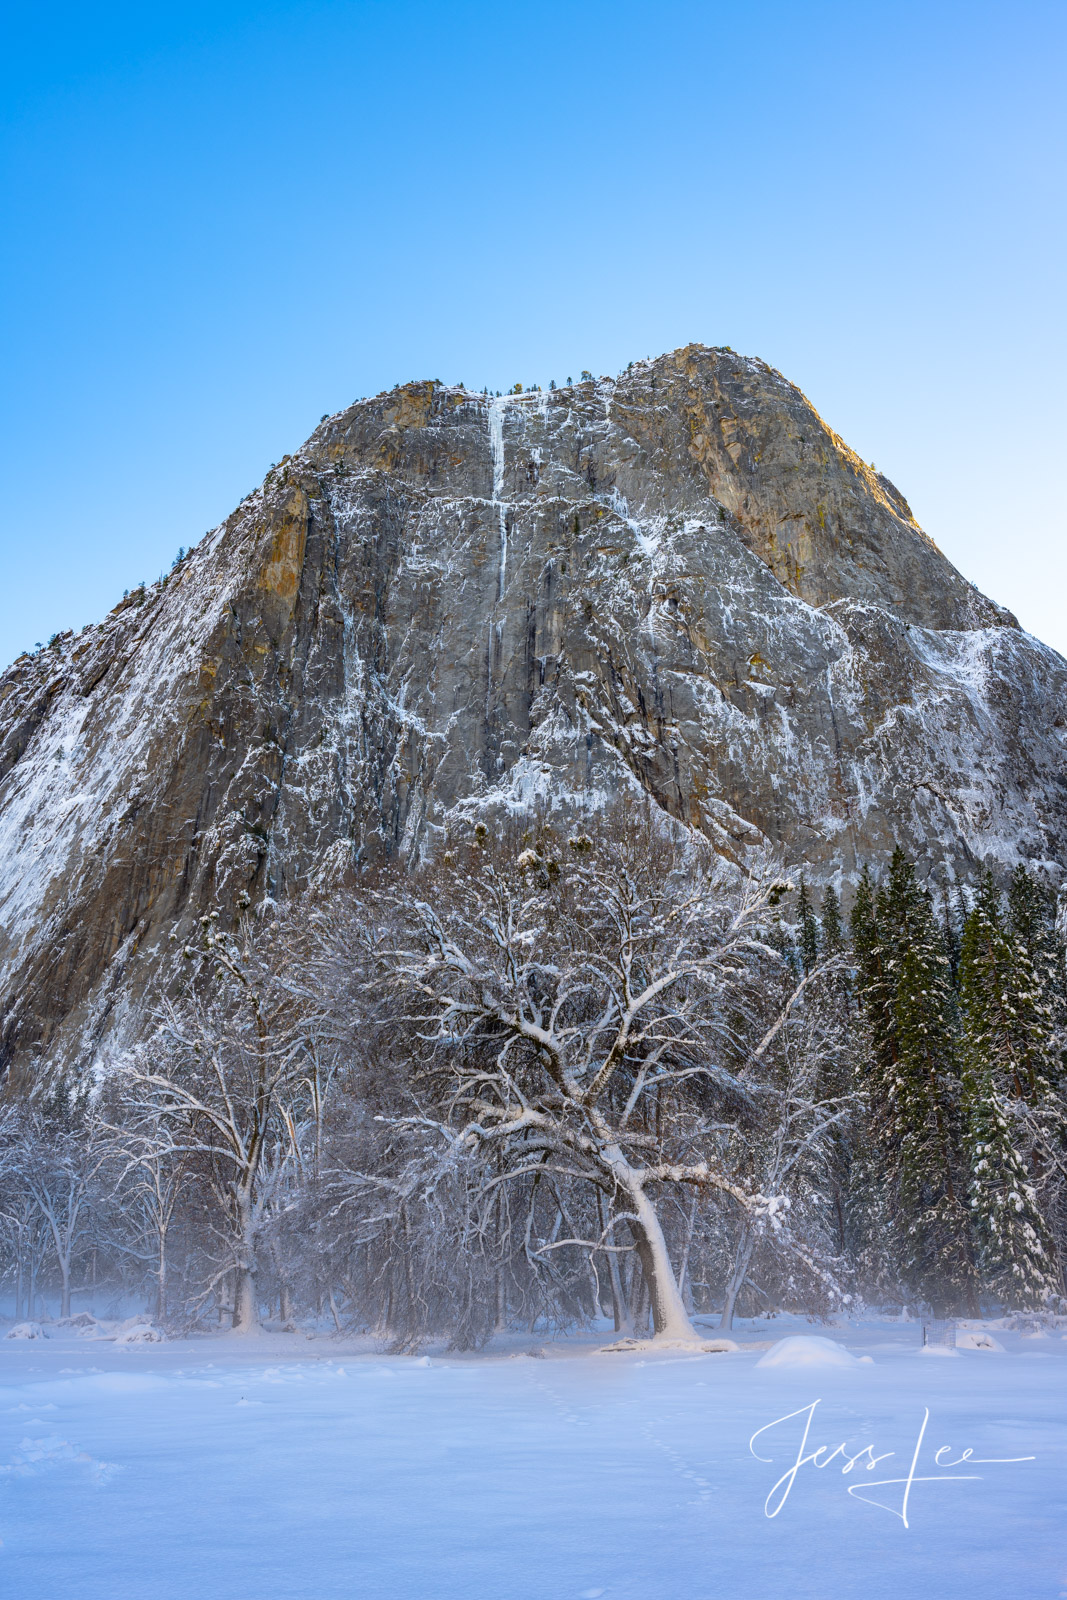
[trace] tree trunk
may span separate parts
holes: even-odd
[[[506,1232],[504,1212],[504,1197],[502,1187],[498,1192],[495,1210],[495,1246],[497,1263],[495,1273],[495,1333],[506,1333],[508,1322],[507,1297],[504,1263],[506,1255]]]
[[[735,1254],[733,1269],[726,1286],[724,1307],[720,1322],[720,1328],[726,1331],[732,1330],[734,1313],[737,1299],[744,1282],[754,1249],[756,1240],[755,1230],[746,1224],[742,1231]]]
[[[639,1179],[627,1186],[628,1199],[637,1219],[631,1224],[650,1297],[655,1338],[697,1343],[697,1336],[684,1305],[674,1274],[661,1225],[654,1207],[645,1194]]]
[[[633,1336],[633,1322],[622,1281],[617,1250],[610,1247],[606,1252],[608,1261],[615,1332],[629,1336]],[[602,1237],[605,1233],[606,1228],[602,1196],[598,1190],[596,1195],[599,1221]],[[605,1240],[610,1245],[614,1244],[614,1233]]]
[[[235,1331],[245,1335],[259,1332],[258,1308],[255,1285],[254,1250],[251,1197],[247,1194],[238,1193],[238,1218],[240,1230],[240,1258],[236,1270],[233,1326]]]
[[[650,1330],[650,1309],[649,1278],[644,1269],[643,1261],[648,1252],[643,1240],[635,1244],[635,1253],[633,1259],[633,1269],[630,1276],[630,1307],[634,1334],[636,1338],[646,1339],[654,1329],[654,1325]],[[634,1235],[636,1241],[637,1235],[635,1230]]]
[[[684,1250],[678,1274],[679,1287],[687,1313],[692,1316],[696,1309],[693,1298],[691,1284],[691,1276],[688,1270],[693,1238],[694,1237],[698,1202],[696,1190],[691,1199]]]
[[[613,1249],[608,1254],[615,1331],[631,1337],[633,1333],[633,1322],[620,1271],[617,1252]]]
[[[233,1331],[245,1334],[253,1334],[259,1332],[258,1315],[255,1287],[255,1276],[251,1267],[242,1263],[236,1271],[235,1299],[233,1317]]]
[[[161,1232],[159,1240],[159,1255],[157,1271],[156,1314],[157,1324],[161,1325],[165,1322],[166,1310],[166,1274],[165,1237]]]
[[[291,1327],[293,1318],[293,1304],[290,1284],[287,1272],[276,1243],[272,1243],[270,1249],[279,1286],[279,1319],[283,1329]]]
[[[60,1266],[62,1278],[61,1287],[61,1308],[60,1315],[62,1319],[70,1316],[71,1295],[70,1284],[70,1261],[60,1258]]]

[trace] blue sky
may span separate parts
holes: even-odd
[[[1064,4],[961,4],[577,0],[567,4],[337,0],[303,4],[106,4],[13,8],[6,23],[0,118],[5,248],[0,266],[3,333],[0,662],[60,629],[93,620],[215,523],[329,410],[413,376],[499,388],[621,369],[629,360],[700,339],[764,357],[802,387],[832,426],[901,487],[926,528],[962,570],[1050,643],[1067,652],[1064,459]]]

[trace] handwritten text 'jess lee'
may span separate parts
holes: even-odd
[[[761,1455],[754,1447],[756,1440],[778,1428],[784,1432],[765,1440],[763,1449],[789,1437],[785,1425],[796,1420],[800,1436],[790,1465],[771,1488],[765,1500],[764,1511],[768,1518],[775,1518],[786,1504],[801,1469],[809,1466],[821,1471],[834,1465],[844,1477],[858,1470],[873,1472],[880,1463],[895,1455],[894,1450],[877,1454],[873,1445],[866,1445],[852,1453],[846,1443],[824,1444],[809,1450],[809,1441],[816,1410],[822,1401],[817,1400],[761,1427],[749,1439],[749,1450],[759,1461],[773,1463],[781,1457]],[[920,1457],[930,1415],[929,1409],[925,1409],[906,1476],[862,1480],[848,1486],[848,1494],[901,1518],[905,1528],[909,1528],[908,1509],[913,1485],[919,1483],[974,1481],[983,1476],[974,1472],[957,1473],[947,1470],[959,1466],[1001,1465],[1034,1460],[1033,1456],[1009,1458],[976,1458],[971,1448],[964,1448],[953,1460],[954,1446],[944,1444],[933,1453],[933,1464],[939,1471],[919,1474]],[[870,1489],[899,1488],[899,1505],[870,1495]]]

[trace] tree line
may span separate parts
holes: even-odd
[[[435,1336],[469,1349],[510,1325],[573,1327],[608,1315],[620,1335],[691,1339],[694,1319],[790,1309],[816,1314],[863,1305],[927,1307],[939,1314],[1060,1305],[1067,1218],[1067,1116],[1064,1109],[1065,963],[1053,894],[1020,868],[1003,897],[993,881],[934,897],[899,850],[881,885],[863,873],[847,921],[831,888],[816,911],[806,885],[765,861],[741,870],[692,832],[639,808],[564,828],[549,817],[453,834],[416,870],[386,869],[225,926],[219,913],[205,918],[149,1036],[86,1084],[51,1083],[0,1108],[0,1271],[17,1316],[35,1316],[50,1293],[68,1317],[75,1289],[148,1297],[158,1322],[183,1329],[325,1316],[336,1328],[369,1329],[403,1349]]]
[[[981,1301],[1026,1309],[1045,1305],[1063,1293],[1067,1135],[1064,1068],[1067,1021],[1064,948],[1052,893],[1020,865],[1003,898],[988,871],[973,896],[943,894],[939,917],[932,896],[919,885],[913,864],[898,849],[883,887],[876,891],[867,872],[861,878],[851,917],[855,985],[865,1024],[857,1078],[862,1104],[863,1152],[852,1183],[860,1214],[857,1270],[867,1285],[899,1283],[912,1297],[948,1311],[976,1312]]]

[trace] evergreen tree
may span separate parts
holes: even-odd
[[[805,975],[809,975],[818,963],[819,955],[819,930],[805,880],[801,878],[797,901],[798,919],[798,933],[797,946],[801,966]]]
[[[820,1092],[826,1099],[853,1100],[856,1029],[852,1026],[849,974],[844,962],[847,952],[838,896],[830,885],[824,890],[818,927],[813,941],[822,960],[836,961],[842,964],[819,978],[816,1003],[835,1029],[841,1045],[837,1051],[828,1054],[820,1078]],[[828,1138],[828,1156],[824,1176],[836,1225],[838,1248],[844,1257],[851,1255],[860,1218],[850,1203],[854,1190],[853,1167],[857,1155],[851,1116],[837,1123]],[[864,1237],[871,1231],[871,1218],[863,1218]],[[872,1281],[868,1273],[862,1281]]]
[[[1057,926],[1057,906],[1054,894],[1019,865],[1013,873],[1008,896],[1008,927],[1012,936],[1021,946],[1032,967],[1041,991],[1043,1003],[1048,1007],[1057,1064],[1054,1077],[1061,1082],[1067,1059],[1067,948]]]
[[[988,873],[965,927],[960,967],[971,1206],[984,1282],[1007,1307],[1027,1309],[1042,1305],[1059,1287],[1052,1240],[1042,1215],[1036,1185],[1042,1174],[1042,1135],[1055,1119],[1051,1080],[1057,1067],[1052,1052],[1051,1014],[1027,948],[1026,891],[1014,882],[1019,913],[1006,929],[992,875]]]
[[[961,903],[958,888],[954,900],[951,896],[947,887],[942,892],[941,922],[943,939],[949,962],[950,979],[954,990],[957,986],[963,921],[965,920],[965,910],[961,913]]]
[[[961,1094],[955,1043],[955,1007],[944,943],[929,897],[920,891],[910,906],[909,933],[895,963],[897,974],[894,1015],[898,1054],[894,1093],[895,1164],[902,1231],[902,1270],[909,1289],[941,1315],[962,1307],[975,1310],[976,1281],[962,1181]]]
[[[1052,892],[1028,872],[1024,866],[1018,865],[1013,872],[1008,893],[1008,924],[1013,935],[1022,941],[1031,960],[1037,965],[1041,959],[1055,961],[1056,954],[1063,956],[1063,946],[1056,933],[1056,900]]]
[[[821,939],[823,951],[828,958],[843,955],[845,948],[845,940],[840,911],[840,901],[832,885],[828,885],[824,893],[821,910]]]
[[[966,1208],[963,1202],[959,1067],[955,1047],[955,1008],[945,944],[929,896],[918,884],[913,866],[899,848],[894,852],[887,886],[875,897],[868,873],[863,873],[852,915],[853,945],[867,1030],[867,1048],[861,1083],[868,1109],[868,1137],[881,1171],[884,1193],[882,1210],[889,1234],[885,1246],[905,1290],[940,1311],[975,1307],[976,1284]]]
[[[853,975],[846,962],[848,946],[842,922],[839,897],[832,886],[827,886],[823,897],[820,920],[820,947],[823,958],[842,962],[841,968],[832,977],[833,988],[839,999],[839,1008],[846,1025],[852,1014],[852,999]]]
[[[862,1002],[867,1029],[867,1048],[861,1074],[871,1117],[871,1130],[877,1142],[882,1143],[888,1136],[882,1124],[890,1103],[898,1053],[896,1040],[892,941],[887,937],[868,869],[864,866],[851,915],[853,951],[857,966],[858,991]]]
[[[1040,939],[1029,942],[1025,931],[1020,935],[1013,915],[1006,924],[991,873],[987,872],[964,934],[965,956],[961,956],[961,990],[966,975],[973,1024],[982,1023],[994,1071],[999,1073],[1002,1087],[1018,1101],[1034,1105],[1047,1095],[1058,1073],[1053,1049],[1054,1020],[1046,983],[1042,982],[1031,955],[1031,949],[1040,949]],[[975,987],[979,971],[985,975],[982,989]]]
[[[875,893],[867,866],[863,867],[850,918],[862,1036],[856,1058],[856,1081],[862,1104],[855,1150],[850,1171],[849,1234],[858,1282],[864,1292],[881,1300],[899,1293],[900,1283],[894,1239],[892,1186],[886,1177],[893,1135],[888,1120],[891,1083],[896,1054],[887,953],[876,914]]]
[[[1051,1027],[1048,1064],[1051,1087],[1039,1120],[1043,1169],[1039,1195],[1044,1217],[1053,1233],[1061,1274],[1067,1264],[1067,947],[1057,924],[1058,902],[1054,893],[1020,866],[1013,875],[1009,893],[1009,926],[1014,937],[1020,940],[1033,967],[1049,1017]]]

